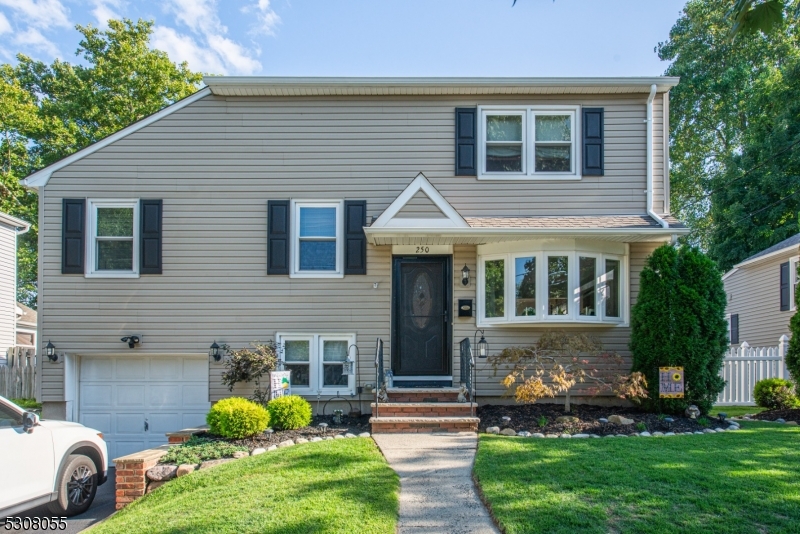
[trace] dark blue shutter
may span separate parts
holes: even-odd
[[[604,175],[604,108],[583,108],[582,124],[583,133],[582,140],[583,144],[582,151],[582,175],[595,175],[600,176]]]
[[[784,263],[780,264],[780,311],[788,311],[790,308],[790,265],[788,261]]]
[[[290,200],[268,200],[268,225],[267,248],[267,275],[288,275],[290,258]]]
[[[732,314],[730,317],[730,344],[734,345],[739,343],[739,318],[738,314]]]
[[[344,275],[366,275],[366,236],[364,230],[366,223],[366,200],[345,200],[345,260]]]
[[[477,152],[476,148],[477,138],[477,107],[469,108],[456,108],[455,153],[456,151],[455,172],[455,176],[477,176],[476,156]]]
[[[85,270],[85,221],[86,199],[63,199],[62,208],[62,274],[84,274]]]
[[[139,268],[140,274],[162,274],[162,221],[163,201],[159,199],[140,199],[140,264]]]

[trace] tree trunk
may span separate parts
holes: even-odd
[[[565,404],[565,413],[570,413],[571,411],[571,406],[569,389],[566,393]]]

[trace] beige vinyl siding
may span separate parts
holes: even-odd
[[[746,342],[752,347],[777,346],[782,335],[790,336],[789,322],[795,311],[780,311],[780,265],[800,254],[799,247],[763,261],[741,267],[724,281],[725,290],[728,297],[726,314],[739,314],[739,342]]]
[[[424,192],[418,191],[395,216],[395,218],[446,218],[446,216]]]
[[[133,333],[143,335],[137,353],[205,354],[213,340],[239,348],[252,341],[273,338],[276,332],[355,333],[362,356],[361,382],[373,382],[375,338],[384,338],[387,359],[390,351],[391,247],[368,247],[368,275],[334,279],[298,279],[266,275],[266,202],[271,199],[367,199],[368,216],[376,219],[420,171],[463,216],[506,216],[640,214],[645,213],[645,95],[550,97],[332,97],[326,98],[206,97],[54,173],[42,198],[41,243],[41,337],[69,354],[117,354],[123,346],[120,336]],[[479,181],[474,177],[454,176],[454,107],[504,103],[579,104],[605,108],[605,176],[572,181]],[[80,275],[61,275],[61,204],[63,198],[163,198],[163,274],[130,279],[87,279]],[[63,365],[42,363],[42,400],[63,400]],[[214,377],[219,364],[211,364],[211,400],[228,393]]]
[[[5,358],[7,350],[16,344],[16,239],[17,233],[16,228],[0,223],[0,357]]]
[[[665,157],[664,146],[664,102],[663,98],[655,98],[653,104],[653,190],[653,208],[655,212],[661,214],[666,213],[665,192],[665,168],[664,163]]]

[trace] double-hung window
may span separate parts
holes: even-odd
[[[87,276],[104,277],[137,277],[139,273],[139,200],[89,200],[88,219],[89,236],[87,251]]]
[[[601,247],[589,247],[583,251],[580,246],[565,247],[558,250],[542,250],[540,246],[519,244],[508,248],[512,252],[502,253],[495,252],[508,245],[486,246],[492,252],[485,254],[479,250],[478,288],[478,324],[502,324],[548,322],[623,323],[626,319],[626,265],[624,252],[604,253]]]
[[[320,277],[341,277],[343,273],[343,224],[342,217],[343,211],[341,202],[294,202],[294,253],[292,275],[297,276]]]
[[[577,147],[579,106],[486,106],[480,108],[480,166],[479,179],[580,179]]]
[[[315,394],[332,395],[338,393],[353,393],[355,385],[354,376],[344,375],[344,363],[350,355],[349,349],[355,342],[355,334],[302,334],[280,333],[276,336],[279,350],[279,355],[285,370],[291,371],[291,384],[293,392],[303,394]]]

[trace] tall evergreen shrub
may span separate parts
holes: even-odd
[[[720,274],[713,261],[696,248],[664,245],[653,251],[641,273],[638,300],[631,313],[632,329],[630,347],[633,357],[633,371],[642,372],[647,378],[650,394],[643,404],[649,410],[673,413],[682,412],[689,404],[695,404],[706,414],[724,387],[724,382],[719,374],[728,344],[725,316],[726,298]],[[658,367],[677,366],[684,368],[685,394],[684,399],[659,399]]]
[[[794,382],[799,396],[800,394],[800,285],[795,290],[795,303],[796,311],[790,321],[790,329],[791,337],[786,357],[786,365],[789,371],[791,377]],[[800,280],[800,264],[799,262],[797,271],[798,275],[798,280]]]

